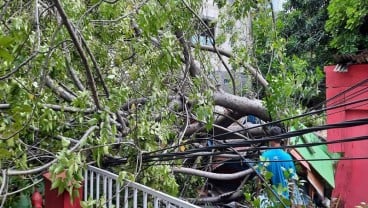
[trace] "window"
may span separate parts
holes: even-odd
[[[215,24],[208,19],[203,19],[203,21],[206,25],[205,27],[202,22],[199,22],[198,25],[198,34],[191,38],[193,43],[198,43],[202,45],[212,45],[213,43],[213,39],[211,35],[212,34],[214,38],[215,36]],[[208,29],[209,27],[209,31]]]

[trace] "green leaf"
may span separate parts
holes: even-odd
[[[51,186],[51,190],[60,187],[58,186],[62,183],[62,179],[59,177],[57,178],[53,181]]]
[[[63,137],[62,138],[61,142],[62,140],[62,147],[67,148],[70,144],[70,140]]]
[[[14,38],[7,36],[0,36],[0,48],[9,46],[14,40]]]
[[[7,51],[3,49],[0,47],[0,58],[2,58],[6,61],[10,61],[13,60],[13,56]]]
[[[62,194],[64,192],[65,188],[64,184],[62,183],[60,183],[58,187],[58,195]]]

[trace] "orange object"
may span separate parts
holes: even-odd
[[[32,202],[32,204],[33,208],[42,208],[43,198],[42,200],[42,195],[38,192],[37,188],[35,188],[34,193],[33,193],[31,198]]]
[[[78,190],[79,192],[79,197],[75,198],[73,199],[75,200],[71,201],[70,195],[66,190],[62,193],[59,195],[57,189],[52,189],[51,191],[51,183],[52,185],[51,179],[51,175],[49,172],[42,175],[45,179],[45,208],[81,208],[81,198],[83,195],[83,186]],[[63,171],[63,173],[57,176],[58,177],[65,177],[65,173]]]

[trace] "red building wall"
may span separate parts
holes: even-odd
[[[327,107],[331,107],[335,105],[343,104],[368,98],[368,64],[363,64],[359,65],[350,65],[347,72],[333,72],[334,66],[325,66],[326,80],[326,91]],[[346,208],[354,207],[362,202],[368,202],[368,159],[362,159],[360,160],[340,160],[337,165],[335,176],[335,188],[333,192],[333,197],[340,198]],[[368,118],[368,100],[351,105],[341,107],[327,111],[327,124],[338,123],[344,121],[359,119]],[[343,153],[343,158],[368,157],[368,141],[359,141],[353,142],[327,145],[331,152],[339,152]],[[330,141],[359,136],[368,135],[368,125],[337,129],[331,129],[327,131],[327,140]]]

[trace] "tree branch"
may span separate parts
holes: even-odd
[[[243,67],[247,68],[252,75],[261,83],[263,87],[267,88],[269,84],[268,83],[266,79],[265,79],[260,71],[248,63],[240,63]],[[221,49],[217,49],[217,50],[220,54],[229,58],[233,58],[233,54],[229,51]],[[216,52],[215,48],[212,46],[203,45],[199,45],[200,49],[203,50],[212,52]],[[192,44],[190,45],[195,48],[198,45]]]
[[[236,93],[236,91],[235,80],[232,74],[230,69],[219,52],[217,48],[214,35],[211,31],[211,30],[198,14],[191,8],[185,0],[182,0],[183,3],[188,10],[197,18],[206,29],[210,35],[213,41],[212,40],[212,45],[216,53],[222,64],[225,68],[228,73],[230,78],[232,82],[233,92],[234,96]]]
[[[252,114],[264,121],[270,121],[271,119],[266,109],[262,104],[263,103],[259,100],[252,100],[245,97],[236,96],[229,93],[217,91],[213,94],[215,104],[218,105],[235,110],[246,115]]]
[[[32,169],[26,170],[25,170],[7,169],[7,174],[8,176],[21,175],[34,174],[42,171],[48,168],[54,163],[58,161],[57,157],[56,159],[53,160],[41,166]],[[99,127],[97,126],[92,126],[87,130],[78,142],[78,143],[73,146],[70,150],[70,151],[74,151],[78,149],[80,145],[84,142],[93,131]]]
[[[75,96],[71,94],[61,87],[56,85],[53,80],[49,75],[46,75],[45,78],[45,82],[48,87],[55,93],[65,100],[69,102],[72,102],[75,98]]]
[[[66,67],[70,75],[73,82],[80,91],[84,91],[85,89],[82,83],[78,77],[75,71],[71,65],[71,63],[69,55],[70,52],[69,51],[66,47],[64,43],[63,45],[63,49],[65,54],[65,59]]]
[[[71,37],[73,42],[77,49],[81,57],[82,62],[86,69],[87,81],[89,85],[95,105],[96,105],[97,109],[101,109],[100,100],[99,102],[98,94],[93,76],[89,66],[87,58],[81,45],[78,40],[73,28],[69,21],[67,16],[59,0],[54,0],[55,6],[57,9],[63,21],[63,23],[66,27]]]
[[[213,173],[199,170],[195,169],[182,167],[178,168],[174,167],[172,169],[174,173],[182,173],[187,174],[194,175],[207,178],[218,180],[222,180],[224,181],[228,180],[232,180],[244,177],[245,176],[254,172],[253,169],[249,169],[230,174],[225,174]]]
[[[110,94],[108,89],[105,83],[101,73],[101,70],[95,58],[95,57],[91,51],[87,43],[82,35],[78,31],[78,33],[83,44],[87,52],[91,59],[95,69],[98,77],[101,83],[107,98],[109,98]]]

